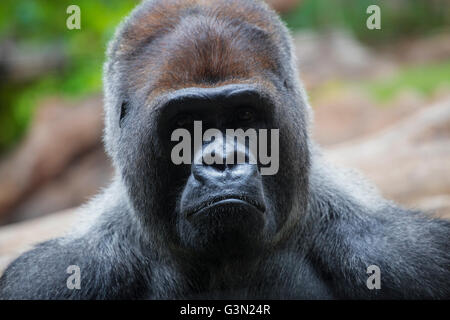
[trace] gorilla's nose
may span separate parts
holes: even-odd
[[[213,184],[217,185],[224,184],[228,184],[235,182],[244,184],[251,183],[251,180],[260,178],[256,159],[251,151],[243,145],[239,143],[223,143],[219,141],[215,141],[203,147],[203,150],[196,153],[194,158],[194,162],[192,166],[192,173],[195,179],[206,184]]]
[[[235,210],[248,213],[257,211],[257,217],[266,210],[263,193],[262,178],[254,157],[247,152],[245,147],[234,142],[232,146],[224,146],[219,139],[203,146],[200,151],[195,153],[190,176],[183,192],[180,204],[180,211],[189,216],[196,212],[202,212],[203,208],[212,207],[216,208],[220,207],[227,212]]]

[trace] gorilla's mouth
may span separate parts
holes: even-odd
[[[190,217],[203,214],[210,210],[219,209],[227,209],[231,210],[235,209],[249,211],[256,211],[261,214],[265,212],[266,208],[263,202],[246,196],[231,195],[229,196],[225,196],[215,197],[210,200],[202,202],[202,203],[189,209],[186,213],[186,217]]]

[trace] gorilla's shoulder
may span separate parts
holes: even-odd
[[[343,297],[380,298],[450,298],[450,221],[434,218],[422,212],[405,209],[382,197],[375,188],[366,183],[359,175],[326,165],[322,163],[311,170],[310,216],[314,218],[315,236],[312,242],[312,255],[314,260],[332,281],[334,286]],[[383,290],[367,290],[366,284],[367,276],[367,266],[377,265],[382,272]]]
[[[123,297],[133,297],[147,294],[139,283],[146,284],[147,273],[151,271],[151,266],[144,257],[137,240],[130,236],[133,232],[124,217],[125,212],[116,208],[96,214],[95,209],[99,207],[97,202],[105,200],[99,199],[85,207],[86,214],[94,217],[78,226],[70,233],[65,236],[41,243],[23,254],[9,265],[0,279],[0,299],[111,299]],[[80,288],[68,288],[68,279],[74,274],[74,270],[79,270]],[[142,260],[147,262],[146,268],[142,268]]]
[[[47,299],[58,298],[62,299],[76,296],[78,290],[69,290],[66,284],[67,278],[71,275],[67,273],[67,268],[71,265],[75,265],[80,264],[80,251],[75,244],[64,243],[63,238],[58,238],[38,244],[33,249],[26,252],[19,257],[8,266],[0,280],[0,299]]]
[[[9,265],[0,279],[0,299],[106,299],[137,298],[147,295],[148,274],[151,270],[151,265],[135,245],[125,241],[123,237],[113,233],[98,235],[90,232],[80,237],[68,237],[55,239],[41,243],[23,254]],[[79,281],[79,288],[69,287],[68,282],[72,283],[76,271]],[[146,261],[147,265],[143,269],[141,261]]]

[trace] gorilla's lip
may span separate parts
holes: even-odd
[[[190,209],[186,213],[186,217],[189,217],[193,215],[199,214],[203,211],[210,209],[217,206],[225,206],[229,205],[232,206],[234,205],[247,206],[259,212],[264,213],[266,209],[264,204],[260,201],[251,198],[246,196],[231,195],[229,196],[224,196],[216,197],[210,200],[202,202],[201,204]]]

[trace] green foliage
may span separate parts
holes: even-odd
[[[317,29],[326,29],[338,27],[343,27],[350,30],[362,41],[368,43],[378,43],[392,41],[406,36],[410,36],[432,32],[437,29],[450,26],[450,6],[448,0],[302,0],[297,8],[283,17],[290,29],[300,29],[304,28]],[[379,5],[381,12],[381,30],[369,30],[366,26],[366,21],[369,16],[366,12],[367,7],[373,4]]]
[[[396,96],[396,95],[403,90],[414,90],[424,95],[431,95],[435,89],[441,86],[450,86],[450,61],[443,62],[406,68],[402,70],[394,76],[390,78],[371,82],[366,86],[378,101],[384,102],[388,101]]]
[[[42,0],[27,1],[9,0],[2,0],[0,4],[0,39],[10,38],[21,44],[26,43],[37,48],[47,44],[56,44],[64,48],[64,53],[67,58],[67,65],[61,70],[47,74],[29,83],[13,84],[0,84],[0,96],[2,100],[0,111],[0,152],[5,150],[19,139],[26,129],[32,116],[37,100],[44,95],[56,93],[60,95],[78,96],[101,90],[102,67],[106,45],[119,21],[137,4],[138,0],[60,0],[56,1]],[[67,7],[72,4],[77,4],[81,10],[81,30],[68,30],[66,26],[66,20],[69,16],[66,12]]]

